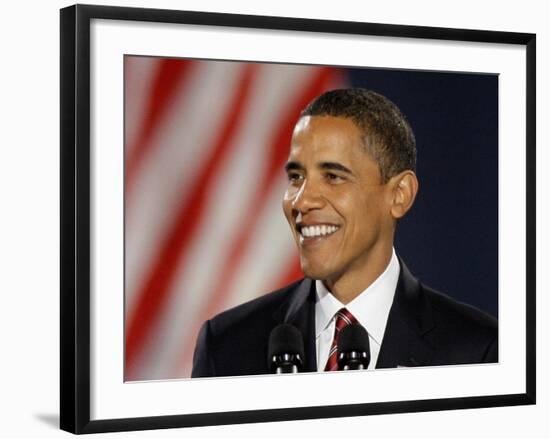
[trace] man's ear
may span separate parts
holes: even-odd
[[[402,218],[411,208],[415,200],[419,184],[415,173],[409,169],[391,178],[389,182],[392,189],[393,200],[391,206],[391,214],[396,219]]]

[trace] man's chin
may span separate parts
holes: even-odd
[[[307,264],[301,263],[301,267],[305,277],[310,278],[316,280],[325,280],[331,277],[331,271],[327,267],[309,263]]]

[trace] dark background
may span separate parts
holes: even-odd
[[[366,69],[348,69],[348,76],[353,86],[364,87],[377,91],[396,103],[409,120],[416,137],[418,155],[417,170],[420,187],[414,207],[398,225],[395,249],[412,272],[424,283],[458,299],[471,304],[497,317],[498,313],[498,75],[466,74]]]

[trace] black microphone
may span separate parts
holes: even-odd
[[[350,324],[343,328],[339,334],[338,341],[338,370],[358,370],[367,369],[370,362],[370,351],[368,334],[364,327],[359,324]]]
[[[286,373],[295,373],[299,372],[303,365],[304,353],[304,346],[301,332],[291,324],[284,323],[279,325],[272,330],[269,338],[268,353],[268,366],[272,372],[277,374]]]

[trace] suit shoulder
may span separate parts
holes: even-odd
[[[431,304],[435,319],[441,324],[449,326],[457,326],[463,331],[472,330],[479,334],[480,332],[495,336],[498,326],[496,318],[471,305],[458,301],[443,293],[423,285],[425,296]]]
[[[244,325],[249,326],[254,326],[256,322],[263,322],[270,321],[273,313],[283,305],[290,297],[296,288],[303,280],[302,279],[277,290],[265,294],[259,297],[229,309],[215,316],[210,320],[212,335],[216,336],[228,331]]]
[[[292,303],[293,294],[302,282],[299,281],[232,308],[217,315],[203,324],[196,344],[192,376],[196,377],[215,376],[228,376],[251,375],[270,372],[267,365],[267,348],[270,334],[274,326],[278,323],[277,318],[287,305]]]
[[[434,349],[436,353],[432,359],[432,364],[437,365],[462,364],[491,363],[498,362],[498,329],[497,320],[488,314],[470,305],[458,301],[445,294],[422,285],[424,299],[429,303],[429,307],[433,321],[433,327],[425,334],[425,338]]]

